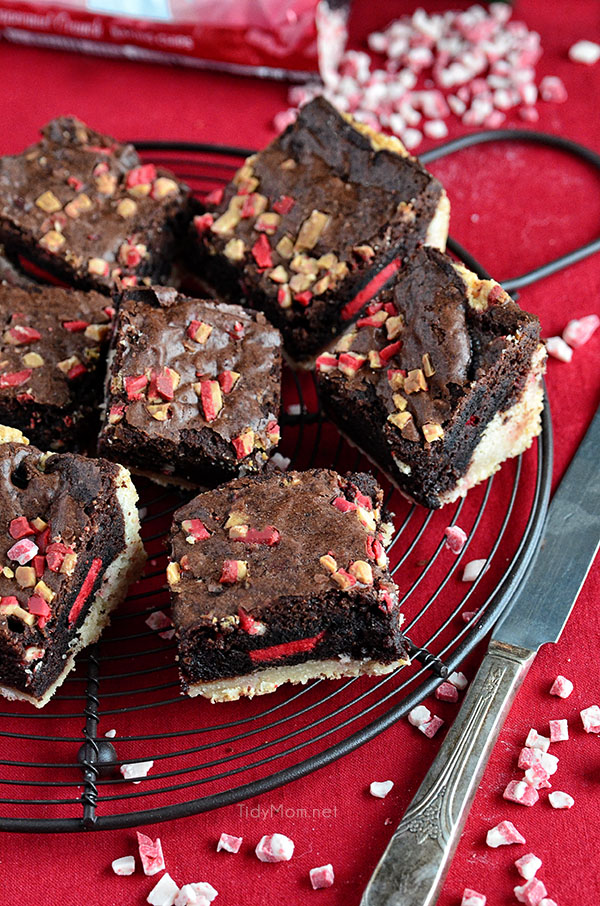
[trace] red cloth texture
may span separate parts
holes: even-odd
[[[538,874],[559,906],[600,903],[597,861],[600,833],[597,812],[600,783],[600,737],[584,735],[578,710],[600,701],[598,670],[600,574],[597,563],[592,569],[559,645],[542,648],[514,705],[492,755],[439,901],[439,906],[458,906],[464,886],[486,893],[488,906],[514,903],[513,886],[523,883],[512,862],[531,851],[544,861]],[[208,813],[143,828],[150,836],[162,838],[167,869],[179,884],[206,879],[217,888],[221,906],[319,903],[325,906],[358,904],[364,886],[437,750],[444,733],[429,741],[403,719],[361,748],[310,775],[260,797]],[[285,86],[275,83],[2,45],[0,49],[4,78],[0,87],[0,153],[13,153],[35,140],[38,127],[54,116],[72,112],[102,132],[130,139],[175,139],[259,147],[273,136],[272,116],[285,106]],[[499,280],[521,273],[596,236],[600,219],[600,173],[563,153],[518,142],[466,150],[430,167],[446,185],[452,204],[451,233]],[[3,834],[0,841],[0,885],[3,903],[56,906],[141,904],[156,880],[140,874],[125,878],[112,875],[110,861],[137,852],[134,829],[101,833],[58,835]],[[573,64],[566,58],[569,45],[582,38],[600,40],[598,8],[584,0],[558,5],[535,0],[522,0],[514,15],[541,33],[544,50],[537,75],[560,74],[570,95],[566,104],[539,104],[539,130],[563,135],[599,151],[600,68]],[[600,330],[587,345],[575,351],[571,364],[549,361],[547,383],[555,433],[554,486],[561,479],[599,403]],[[548,719],[568,718],[571,740],[550,747],[561,760],[552,787],[573,794],[575,805],[571,811],[552,810],[545,796],[531,809],[501,799],[507,781],[520,777],[516,757],[531,726],[548,736]],[[519,304],[540,316],[544,337],[559,334],[569,319],[599,311],[600,256],[595,256],[522,291]],[[100,732],[115,726],[118,737],[177,729],[176,708],[103,716]],[[356,37],[415,7],[409,3],[370,4],[356,0],[352,24]],[[259,863],[253,851],[262,834],[287,833],[297,844],[292,862],[277,865]],[[492,850],[485,847],[486,830],[505,819],[513,821],[528,843]],[[337,878],[332,889],[312,892],[308,870],[332,861]],[[574,681],[575,691],[566,701],[547,695],[550,684],[559,672]],[[1,759],[31,759],[34,750],[5,737],[0,744]],[[240,854],[215,853],[221,831],[245,837]],[[228,705],[201,706],[197,713],[221,723],[233,718]],[[369,782],[389,779],[396,785],[384,801],[369,796]],[[449,724],[458,706],[430,698],[426,703]],[[471,679],[483,651],[481,645],[461,667]],[[38,720],[39,734],[60,732],[59,722]],[[67,749],[58,745],[48,761],[59,761]],[[409,620],[419,605],[408,600],[404,608]],[[446,3],[427,3],[428,11],[445,9]],[[506,126],[523,126],[518,117],[508,118]],[[0,796],[10,796],[11,788],[0,784]],[[455,123],[451,137],[467,131]],[[508,464],[496,480],[512,473]],[[70,722],[68,734],[82,730]],[[117,698],[114,709],[128,702]],[[178,694],[171,688],[161,698]]]

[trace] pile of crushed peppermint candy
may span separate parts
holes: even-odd
[[[319,16],[319,57],[321,81],[291,87],[288,97],[290,108],[277,114],[273,123],[278,132],[295,120],[299,108],[321,94],[339,109],[378,131],[388,131],[399,137],[409,151],[416,149],[426,137],[437,141],[448,136],[447,120],[453,116],[469,127],[498,128],[502,126],[509,111],[516,111],[524,122],[535,123],[539,118],[536,102],[562,103],[567,99],[566,87],[558,76],[548,75],[536,83],[536,65],[542,53],[540,35],[521,21],[511,21],[512,9],[507,3],[495,2],[486,7],[474,5],[465,10],[430,14],[420,7],[411,15],[395,20],[383,31],[370,33],[367,42],[371,53],[346,49],[347,33],[340,19],[330,23],[326,16]],[[571,61],[592,65],[600,56],[600,46],[588,41],[579,41],[568,50]]]

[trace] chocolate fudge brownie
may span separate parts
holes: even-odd
[[[176,223],[188,219],[189,195],[187,187],[175,180],[169,171],[141,162],[135,148],[94,131],[74,117],[60,117],[43,127],[41,141],[17,155],[0,158],[0,238],[11,258],[19,255],[69,284],[85,289],[93,288],[109,293],[118,277],[130,286],[141,280],[158,281],[170,270]]]
[[[140,538],[136,493],[127,470],[112,463],[71,454],[47,454],[29,445],[19,431],[0,425],[0,560],[0,693],[8,698],[27,700],[39,708],[46,704],[73,666],[77,651],[97,640],[112,611],[125,597],[129,583],[138,578],[146,558]]]
[[[418,249],[398,273],[393,284],[380,293],[353,328],[316,360],[320,396],[326,409],[341,430],[387,473],[405,494],[427,507],[436,508],[465,495],[468,489],[493,474],[505,459],[521,454],[540,431],[545,353],[537,318],[521,310],[496,281],[478,279],[476,275],[433,248]]]
[[[272,692],[283,682],[303,683],[311,679],[387,673],[407,661],[396,587],[388,571],[385,550],[393,528],[382,511],[383,494],[373,476],[361,472],[343,477],[328,469],[240,478],[214,490],[203,493],[175,512],[171,540],[171,559],[167,569],[179,655],[179,666],[183,690],[191,696],[202,695],[216,702]]]
[[[236,306],[188,298],[169,287],[128,289],[122,296],[109,358],[105,419],[99,442],[100,453],[160,480],[212,486],[220,481],[261,469],[278,443],[280,431],[277,421],[280,401],[281,340],[279,332],[266,322],[265,316]]]
[[[114,310],[104,295],[64,288],[31,286],[27,289],[0,284],[0,423],[16,427],[27,433],[30,440],[42,448],[56,450],[85,448],[95,444],[99,428],[98,408],[102,399],[106,353]]]
[[[250,306],[263,311],[282,332],[286,349],[293,359],[304,360],[315,354],[359,314],[375,293],[394,273],[402,257],[422,241],[445,249],[450,205],[441,184],[429,174],[396,138],[382,135],[340,113],[321,97],[304,106],[295,122],[263,151],[247,159],[216,205],[193,219],[197,238],[197,268],[218,293],[235,302],[243,298]]]

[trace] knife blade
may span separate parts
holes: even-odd
[[[540,548],[525,582],[517,592],[506,613],[500,620],[493,632],[492,640],[537,651],[542,644],[558,641],[599,547],[600,503],[600,412],[599,408],[550,504]]]
[[[541,644],[558,641],[596,553],[600,540],[600,412],[599,408],[552,501],[539,550],[531,570],[495,629],[488,650],[463,702],[462,706],[431,767],[389,843],[363,894],[360,906],[432,906],[436,901],[486,764],[515,697]]]

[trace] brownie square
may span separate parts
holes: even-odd
[[[41,141],[19,154],[0,158],[0,238],[11,258],[19,255],[69,284],[82,288],[110,292],[118,277],[130,286],[142,280],[159,282],[170,271],[176,223],[188,219],[189,194],[187,187],[177,181],[169,171],[142,163],[134,147],[96,132],[74,117],[59,117],[43,127]]]
[[[122,296],[109,358],[105,418],[99,441],[100,453],[160,480],[212,486],[220,481],[262,469],[279,440],[278,418],[280,401],[281,337],[260,312],[256,314],[236,306],[188,298],[171,288],[155,287],[128,290]]]
[[[312,678],[388,673],[407,660],[396,588],[389,574],[385,549],[393,528],[382,511],[383,493],[372,476],[361,472],[343,477],[330,469],[242,478],[199,495],[175,513],[171,539],[171,558],[167,570],[178,646],[181,681],[185,693],[222,701],[272,692],[283,682],[303,683]]]
[[[322,348],[361,312],[375,292],[394,272],[400,259],[422,241],[445,248],[450,207],[444,189],[395,138],[382,135],[340,113],[321,97],[304,106],[295,122],[262,152],[248,158],[226,189],[220,202],[193,220],[197,238],[196,267],[220,295],[261,310],[281,330],[287,352],[295,360],[305,360]]]
[[[0,422],[21,429],[40,448],[54,450],[88,448],[95,445],[99,428],[99,407],[102,397],[106,355],[114,310],[105,296],[95,292],[85,292],[64,288],[31,286],[27,289],[0,284]]]
[[[393,284],[380,293],[353,327],[316,360],[319,393],[326,410],[341,430],[384,470],[406,495],[426,506],[434,509],[465,495],[468,489],[493,474],[504,460],[524,452],[540,430],[545,359],[538,318],[521,310],[496,281],[482,279],[433,248],[417,250],[397,274]]]
[[[38,707],[45,705],[72,667],[78,650],[96,641],[114,609],[126,595],[128,585],[139,576],[145,560],[136,505],[137,495],[126,469],[115,464],[71,454],[47,454],[27,444],[27,439],[14,429],[0,426],[0,693],[8,698],[26,700]]]

